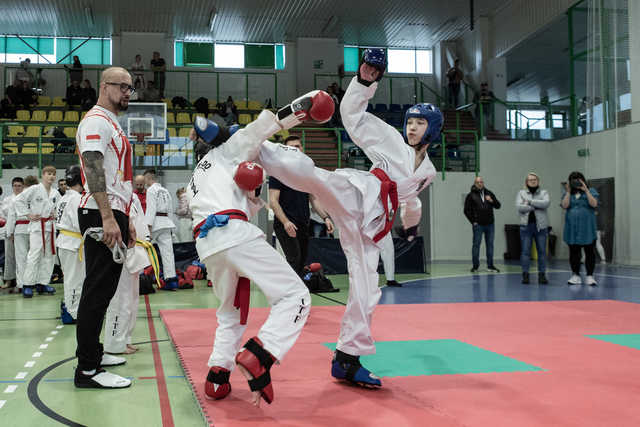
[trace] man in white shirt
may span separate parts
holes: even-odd
[[[17,216],[26,216],[29,221],[29,248],[25,270],[23,296],[27,298],[31,298],[35,289],[39,295],[45,293],[51,295],[55,293],[55,289],[48,284],[50,280],[54,265],[55,246],[54,209],[57,201],[60,197],[59,191],[53,187],[56,177],[56,169],[52,166],[45,166],[42,171],[42,182],[29,188],[16,197],[15,202]]]
[[[78,220],[78,209],[83,189],[81,175],[81,166],[72,164],[66,171],[67,190],[56,206],[56,228],[59,233],[56,240],[57,250],[64,279],[64,300],[61,309],[61,319],[64,324],[75,324],[85,275],[85,263],[82,249],[83,241]]]
[[[165,284],[160,289],[169,291],[178,289],[178,279],[176,276],[174,255],[173,251],[172,230],[176,227],[169,216],[173,211],[171,194],[161,184],[157,182],[156,171],[153,169],[149,169],[144,172],[145,183],[147,187],[146,194],[146,208],[145,219],[150,231],[152,240],[158,244],[159,249],[162,262],[162,268]]]
[[[84,190],[78,210],[78,221],[82,235],[88,233],[84,241],[84,252],[86,271],[78,313],[76,333],[78,365],[75,372],[74,385],[80,388],[121,388],[131,386],[129,379],[105,371],[102,367],[126,364],[126,359],[105,354],[99,339],[105,314],[110,301],[115,293],[123,265],[117,261],[125,247],[133,247],[136,240],[135,229],[128,216],[132,198],[132,147],[117,120],[117,113],[127,109],[132,91],[131,77],[127,71],[120,67],[110,67],[102,72],[98,102],[79,124],[76,140],[81,159]]]
[[[13,235],[10,235],[7,231],[14,228],[9,226],[9,218],[13,210],[16,196],[22,192],[24,188],[24,180],[20,177],[14,177],[12,180],[12,193],[3,199],[2,203],[0,216],[7,221],[4,228],[5,262],[3,276],[5,286],[12,288],[16,287],[16,266],[15,249]]]

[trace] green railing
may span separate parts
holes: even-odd
[[[210,75],[215,77],[215,92],[216,102],[221,102],[227,99],[221,92],[221,78],[232,76],[244,76],[243,89],[244,94],[243,100],[256,100],[261,101],[267,98],[272,98],[274,106],[278,105],[278,72],[225,72],[202,70],[196,70],[186,67],[176,69],[169,69],[164,72],[166,76],[165,83],[165,97],[170,99],[174,96],[183,96],[189,101],[202,96],[203,90],[194,89],[192,81],[195,76]],[[273,90],[251,95],[249,87],[249,76],[260,76],[273,76]],[[38,64],[37,68],[45,72],[46,81],[58,78],[60,81],[63,77],[66,83],[64,91],[70,84],[68,71],[61,65],[50,65]],[[83,79],[93,79],[97,88],[101,72],[110,66],[97,67],[93,66],[83,66]],[[18,70],[20,66],[6,65],[3,72],[3,78],[6,86],[13,84],[6,79],[10,70]],[[140,73],[151,75],[155,72],[150,69],[132,71],[128,70],[131,74]],[[64,96],[64,92],[58,95],[52,94],[51,96]],[[187,75],[182,78],[176,77],[183,74]],[[178,85],[186,89],[177,89]],[[31,71],[36,71],[34,66]],[[234,91],[238,88],[236,84]]]

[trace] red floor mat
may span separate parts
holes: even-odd
[[[567,426],[640,425],[640,411],[636,402],[640,393],[639,350],[585,337],[590,334],[621,334],[640,333],[640,308],[637,304],[612,301],[564,301],[552,302],[479,303],[459,304],[383,305],[376,309],[373,328],[376,341],[455,339],[542,368],[543,371],[420,376],[383,378],[383,389],[367,390],[342,384],[330,378],[331,351],[322,344],[335,341],[344,307],[313,307],[310,319],[297,343],[280,365],[272,369],[275,403],[255,408],[249,403],[250,391],[242,375],[236,371],[231,376],[232,394],[222,401],[210,401],[203,398],[204,381],[216,323],[215,310],[164,310],[160,312],[204,413],[211,424],[218,426],[259,425],[308,426],[458,426]],[[268,314],[268,309],[251,309],[246,338],[253,336]]]

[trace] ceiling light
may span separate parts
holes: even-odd
[[[94,19],[93,15],[92,10],[90,7],[85,7],[84,9],[87,25],[90,27],[94,27]]]
[[[217,11],[214,7],[210,15],[209,24],[210,31],[213,32],[213,31],[217,16]]]

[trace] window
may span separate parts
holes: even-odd
[[[510,129],[547,129],[546,118],[546,111],[542,110],[507,110],[507,127]],[[555,125],[556,116],[560,116],[559,121],[561,125],[563,121],[562,114],[554,115],[554,123]]]
[[[103,65],[111,65],[111,39],[91,38],[56,38],[56,54],[55,52],[56,62],[64,64],[73,64],[73,56],[78,56],[82,64]]]
[[[216,44],[212,42],[195,42],[176,40],[174,44],[174,65],[178,67],[204,67],[227,68],[257,68],[281,70],[285,68],[286,61],[284,44]]]
[[[215,68],[244,68],[244,45],[240,44],[215,44]]]
[[[28,37],[0,36],[0,63],[19,63],[28,58],[32,64],[39,64],[55,63],[54,38],[44,37]],[[40,52],[39,56],[31,47]]]
[[[553,124],[553,128],[557,128],[560,129],[565,128],[564,122],[565,120],[565,115],[561,113],[553,113],[552,116]]]
[[[432,74],[433,70],[432,57],[432,51],[428,49],[387,49],[388,71],[390,73],[427,74]],[[357,72],[364,47],[344,46],[344,72]]]

